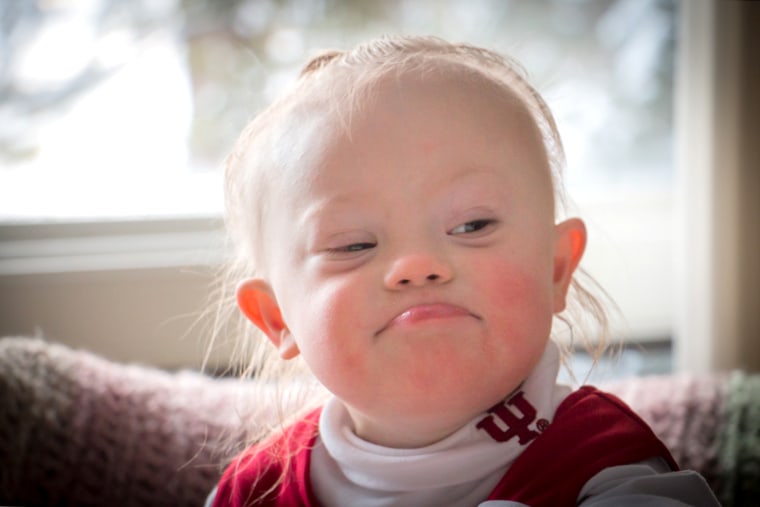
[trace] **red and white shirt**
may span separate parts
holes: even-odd
[[[697,474],[680,472],[672,457],[650,428],[619,399],[588,386],[575,391],[555,383],[560,361],[555,345],[550,344],[536,368],[524,383],[502,403],[481,414],[452,435],[432,445],[416,449],[392,449],[372,444],[356,437],[345,407],[334,398],[321,409],[314,411],[275,438],[245,451],[227,468],[214,497],[213,506],[325,506],[359,505],[363,507],[444,505],[454,507],[495,506],[632,505],[656,498],[660,505],[718,505],[704,481]]]

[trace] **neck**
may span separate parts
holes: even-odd
[[[416,420],[405,417],[394,417],[389,420],[376,420],[365,417],[346,406],[354,425],[354,433],[364,441],[383,447],[401,449],[411,449],[425,447],[448,437],[470,421],[471,417],[464,420],[457,420],[451,417],[447,418],[442,416],[432,423],[428,418],[424,420]]]
[[[557,351],[549,350],[518,391],[486,413],[477,414],[470,420],[460,424],[453,431],[443,424],[430,429],[420,425],[407,428],[404,421],[397,421],[395,427],[404,429],[403,433],[382,433],[387,440],[369,439],[357,431],[354,417],[344,403],[334,398],[327,402],[320,417],[320,441],[314,448],[314,465],[311,470],[315,493],[323,505],[369,505],[375,499],[399,505],[448,505],[458,507],[476,505],[484,499],[502,476],[509,465],[541,430],[542,422],[551,422],[557,406],[571,390],[555,383],[559,363]]]

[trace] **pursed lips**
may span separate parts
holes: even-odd
[[[406,309],[394,317],[375,334],[378,335],[391,327],[402,326],[409,326],[426,321],[440,319],[445,319],[461,317],[472,317],[478,320],[482,320],[480,317],[465,309],[456,305],[445,303],[426,303],[412,306]]]

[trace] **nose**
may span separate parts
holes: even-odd
[[[449,263],[438,256],[426,253],[410,253],[398,257],[391,263],[384,280],[386,287],[390,289],[401,289],[407,287],[419,287],[431,284],[441,284],[450,281],[453,275],[453,270]]]

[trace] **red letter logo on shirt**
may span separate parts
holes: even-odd
[[[485,430],[495,441],[505,442],[517,436],[520,445],[525,445],[537,437],[539,433],[533,430],[529,426],[535,419],[537,414],[536,410],[525,398],[521,390],[504,403],[500,403],[489,410],[490,414],[480,421],[476,427]],[[520,415],[515,415],[508,406],[516,408]],[[494,416],[501,420],[505,428],[497,424]]]

